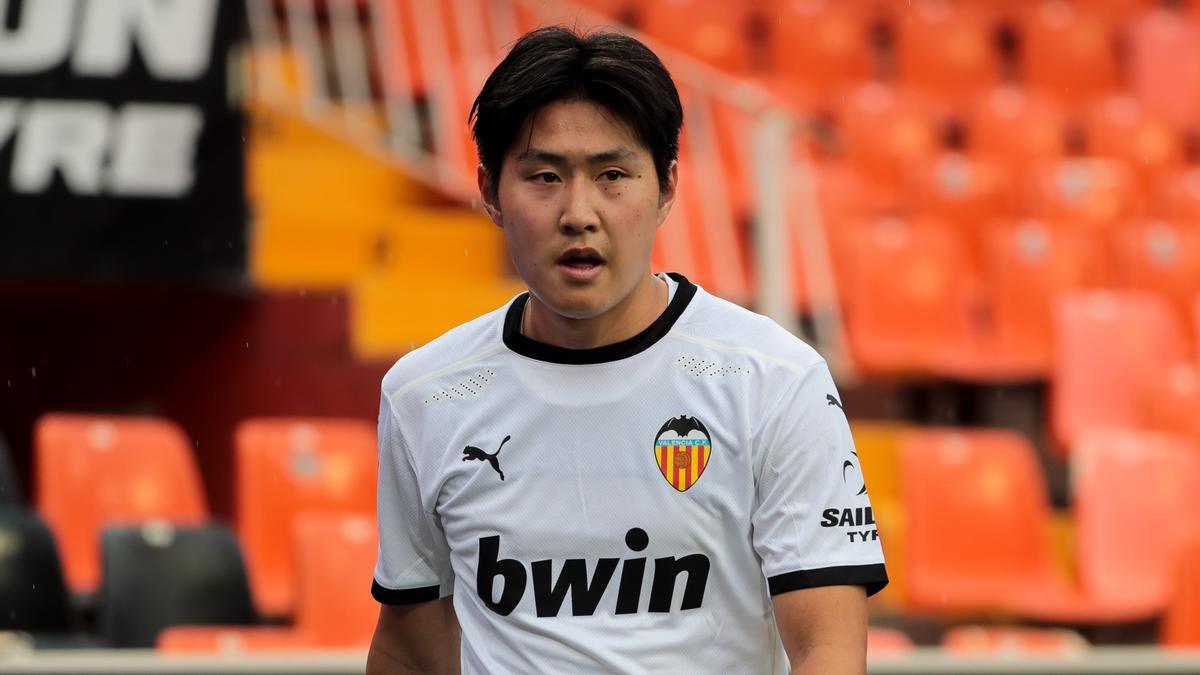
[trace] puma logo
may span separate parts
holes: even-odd
[[[840,408],[844,411],[844,407],[842,406],[841,402],[836,399],[833,395],[827,395],[826,397],[827,401],[827,405],[835,405]]]
[[[506,436],[503,440],[495,453],[489,454],[479,448],[472,446],[468,446],[464,448],[462,461],[466,461],[475,460],[488,462],[494,470],[498,473],[501,480],[504,481],[504,472],[499,468],[498,456],[505,443],[511,439],[511,436]]]

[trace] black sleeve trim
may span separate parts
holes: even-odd
[[[393,605],[415,604],[437,600],[440,596],[440,587],[436,585],[432,586],[409,589],[391,589],[384,587],[373,579],[371,593],[375,600],[382,604]]]
[[[834,585],[864,585],[868,596],[874,595],[887,585],[888,579],[884,563],[875,564],[832,567],[797,571],[776,575],[768,578],[769,591],[772,596],[793,590]]]

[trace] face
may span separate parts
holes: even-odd
[[[528,286],[535,302],[562,318],[586,320],[601,317],[626,303],[634,302],[644,289],[652,289],[650,258],[655,233],[668,214],[673,200],[676,169],[672,165],[667,188],[661,191],[650,152],[620,119],[590,101],[560,101],[548,105],[529,117],[503,162],[494,194],[481,167],[478,180],[485,205],[494,222],[502,228],[517,271]]]

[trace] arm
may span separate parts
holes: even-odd
[[[366,675],[403,675],[411,673],[439,673],[456,674],[460,672],[459,627],[452,603],[452,596],[413,605],[382,605],[380,614],[368,653]]]
[[[781,638],[791,664],[793,673],[866,674],[867,601],[864,589],[860,586],[839,585],[808,588],[785,592],[773,597],[775,615]]]

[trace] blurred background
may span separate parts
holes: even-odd
[[[771,316],[821,350],[835,370],[864,469],[893,583],[871,602],[870,658],[873,672],[1200,672],[1200,549],[1191,500],[1200,486],[1200,5],[1174,0],[0,0],[0,503],[0,670],[154,672],[191,667],[230,672],[360,671],[378,608],[367,592],[374,559],[375,421],[381,376],[400,355],[521,292],[498,231],[479,210],[467,111],[482,81],[520,33],[548,23],[629,31],[652,45],[673,72],[685,107],[679,198],[655,249],[654,268],[680,272],[712,292]]]

